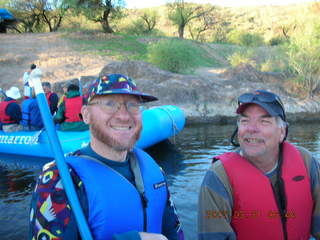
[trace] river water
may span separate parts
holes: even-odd
[[[233,150],[229,143],[229,139],[234,127],[230,125],[219,126],[215,125],[195,125],[187,127],[175,138],[151,148],[148,151],[158,162],[166,172],[172,196],[176,205],[185,234],[187,240],[193,240],[197,239],[197,201],[199,188],[206,170],[209,168],[212,157],[227,151]],[[0,156],[0,235],[2,240],[13,239],[26,239],[28,234],[28,213],[32,190],[36,179],[43,163],[48,160],[42,159],[16,159],[5,156]],[[314,153],[314,155],[320,160],[320,124],[301,124],[290,126],[289,141],[297,145],[305,147]]]

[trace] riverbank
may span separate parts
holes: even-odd
[[[165,105],[170,104],[178,106],[185,112],[188,124],[199,123],[208,123],[221,124],[234,123],[236,115],[237,101],[238,96],[245,92],[263,89],[271,91],[279,95],[283,102],[287,113],[289,122],[314,122],[318,121],[320,114],[320,97],[315,95],[313,99],[307,98],[302,98],[289,91],[288,84],[281,74],[275,74],[258,72],[251,67],[246,65],[240,66],[231,70],[227,70],[220,73],[208,74],[202,74],[184,75],[163,71],[147,63],[139,61],[127,61],[125,62],[113,62],[107,65],[100,71],[99,75],[121,72],[134,78],[139,85],[141,89],[158,97],[159,101],[154,104],[161,105]]]
[[[289,122],[311,122],[318,121],[320,113],[320,95],[316,95],[312,100],[305,97],[280,73],[260,72],[249,65],[241,65],[235,68],[198,68],[193,75],[184,75],[163,71],[145,62],[139,61],[116,61],[110,56],[102,56],[77,50],[59,33],[39,33],[35,34],[6,34],[1,36],[0,57],[0,87],[6,90],[13,85],[18,86],[22,91],[22,77],[24,72],[28,70],[31,63],[37,64],[43,71],[43,81],[48,81],[52,83],[56,92],[61,93],[61,82],[78,82],[79,76],[84,84],[103,74],[118,73],[126,74],[133,78],[138,84],[139,88],[156,96],[160,99],[155,105],[177,105],[186,113],[187,124],[202,123],[233,123],[235,118],[235,110],[237,106],[237,97],[242,93],[259,89],[264,89],[274,92],[280,96],[284,103],[288,116]]]

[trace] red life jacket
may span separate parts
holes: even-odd
[[[231,152],[216,157],[221,160],[225,169],[231,184],[233,193],[233,215],[231,224],[237,235],[237,239],[242,240],[252,239],[267,240],[275,239],[280,240],[284,239],[284,231],[281,219],[271,183],[268,177],[255,167],[247,160],[242,157],[237,153]],[[286,223],[287,239],[292,240],[309,240],[311,232],[311,223],[313,206],[313,202],[309,175],[300,152],[291,144],[284,142],[283,148],[282,178],[284,182],[286,199],[287,203],[286,210]]]
[[[12,119],[11,118],[9,115],[7,115],[6,111],[7,107],[10,103],[17,102],[16,100],[11,100],[9,101],[4,101],[0,102],[0,122],[7,124],[14,123],[16,123],[16,121]]]
[[[47,92],[46,95],[45,93],[48,104],[49,108],[51,105],[50,98],[53,93],[50,91],[51,92]]]
[[[81,111],[83,100],[81,96],[76,96],[78,97],[69,98],[65,98],[64,103],[65,101],[65,122],[77,122],[82,121],[79,115],[81,112]]]

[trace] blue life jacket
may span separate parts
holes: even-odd
[[[130,183],[127,179],[107,165],[97,160],[84,157],[74,156],[67,157],[66,160],[72,167],[83,182],[87,195],[89,212],[88,217],[88,221],[94,240],[111,240],[113,235],[134,230],[141,232],[161,233],[162,229],[162,219],[168,195],[164,177],[159,167],[149,155],[140,149],[134,148],[133,155],[129,158],[134,158],[137,164],[140,168],[141,180],[143,182],[144,194],[139,193],[136,187]],[[136,185],[142,185],[137,183],[137,177],[135,173]],[[130,162],[132,169],[132,160]]]
[[[31,126],[38,127],[39,129],[43,127],[43,124],[41,116],[39,107],[35,98],[30,98],[25,100],[22,103],[22,119],[20,123],[21,125],[26,126]]]

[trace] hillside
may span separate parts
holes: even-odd
[[[320,10],[319,3],[303,3],[299,4],[285,5],[277,6],[273,5],[244,7],[227,7],[215,6],[212,16],[214,23],[213,29],[204,32],[202,39],[210,42],[221,37],[214,37],[215,34],[222,35],[226,34],[233,29],[243,30],[244,31],[261,34],[266,42],[275,37],[284,37],[284,34],[292,34],[293,31],[298,28],[299,21],[312,13],[319,14]],[[128,30],[128,26],[132,26],[135,21],[141,16],[144,11],[155,11],[158,13],[159,19],[155,27],[160,35],[172,37],[178,37],[177,29],[168,18],[168,11],[165,5],[162,6],[144,9],[130,9],[126,10],[126,17],[111,24],[115,31],[124,33]],[[83,18],[81,16],[76,18],[71,16],[63,25],[63,29],[100,29],[99,24],[94,24]],[[191,38],[188,28],[197,25],[197,21],[192,21],[185,30],[185,38]]]
[[[0,72],[1,76],[0,87],[6,89],[13,85],[19,86],[22,90],[22,75],[29,67],[32,62],[36,63],[43,71],[43,81],[48,81],[52,83],[59,83],[83,76],[84,82],[101,74],[120,73],[127,74],[137,81],[141,89],[159,97],[160,101],[155,104],[172,104],[181,107],[185,112],[189,122],[229,122],[235,116],[234,111],[237,104],[237,97],[241,93],[258,89],[267,89],[280,95],[286,106],[287,111],[292,115],[291,120],[318,120],[318,115],[320,111],[319,95],[312,99],[301,99],[291,93],[288,89],[286,80],[280,74],[260,72],[249,66],[244,65],[236,68],[214,68],[206,67],[197,69],[195,74],[187,75],[175,74],[161,70],[145,62],[139,61],[115,61],[111,57],[98,55],[87,51],[81,51],[69,41],[62,37],[60,33],[45,33],[41,34],[8,34],[1,36],[0,56]],[[208,48],[212,55],[216,55],[219,45],[215,45]],[[56,90],[61,90],[60,84],[56,84]],[[93,76],[86,79],[85,76]],[[89,38],[89,35],[84,35]]]
[[[13,85],[19,86],[19,88],[22,88],[22,79],[23,73],[29,69],[31,63],[34,63],[41,68],[44,73],[43,81],[57,82],[88,75],[97,75],[103,66],[109,63],[111,59],[109,57],[105,57],[77,52],[71,48],[70,43],[62,37],[60,33],[40,33],[36,34],[7,34],[1,35],[0,56],[0,75],[2,76],[0,84],[1,88],[6,89]]]
[[[116,53],[109,52],[97,54],[95,47],[92,50],[80,48],[78,44],[65,38],[63,33],[38,33],[36,34],[6,34],[1,36],[0,57],[0,73],[3,79],[0,83],[1,88],[6,89],[13,85],[19,86],[22,90],[22,77],[24,72],[28,70],[31,63],[34,63],[41,68],[44,74],[43,81],[48,81],[52,83],[65,81],[83,76],[97,76],[102,68],[106,65],[115,60],[116,57],[108,56]],[[79,33],[72,34],[73,38],[84,40],[89,40],[93,43],[92,38],[98,39],[102,38],[103,42],[107,43],[108,35],[96,33],[96,37],[91,34]],[[225,66],[228,64],[225,59],[215,52],[216,48],[203,46],[210,56],[218,63]],[[198,75],[215,75],[216,69],[207,67],[208,68],[200,68],[196,71]],[[120,49],[118,50],[125,55],[130,53]],[[146,41],[142,37],[140,41]]]

